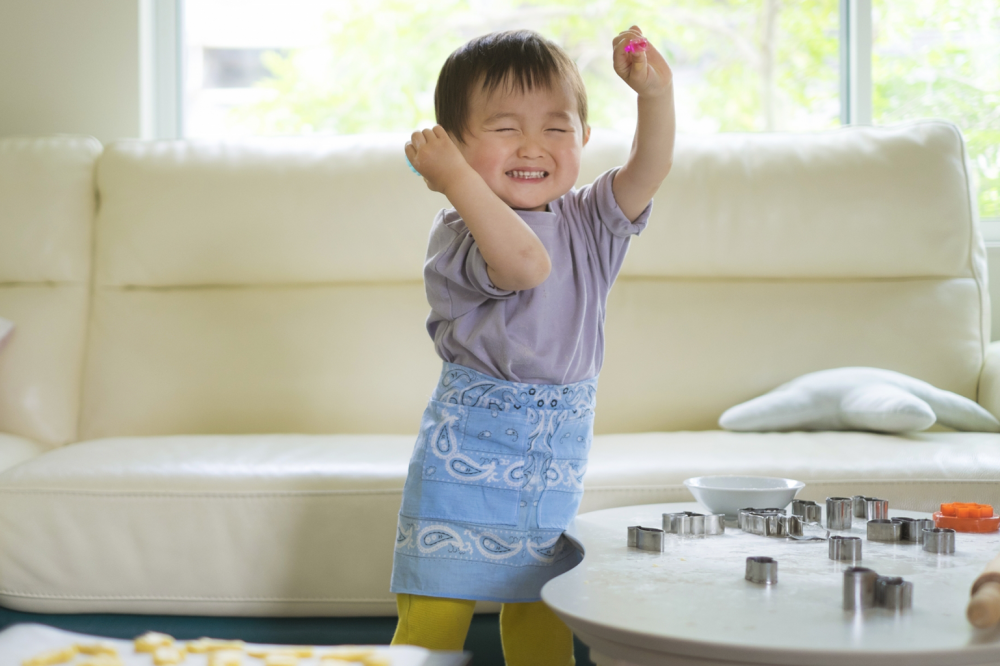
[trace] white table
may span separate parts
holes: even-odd
[[[842,611],[843,570],[851,564],[829,560],[827,542],[796,542],[747,534],[728,522],[725,535],[699,538],[668,535],[665,553],[646,552],[627,547],[627,526],[661,527],[661,514],[686,510],[705,512],[697,503],[632,506],[580,514],[566,533],[586,550],[582,564],[545,585],[541,596],[591,650],[591,658],[600,666],[635,664],[701,666],[763,665],[830,666],[862,665],[953,666],[1000,664],[1000,628],[976,631],[964,617],[971,585],[987,563],[1000,551],[1000,534],[957,534],[955,555],[925,553],[920,545],[868,542],[863,520],[855,518],[853,530],[832,533],[863,537],[863,565],[883,575],[901,576],[914,584],[912,609],[897,614],[880,608],[858,614]],[[771,556],[778,561],[778,584],[769,587],[744,580],[747,556]],[[928,517],[927,513],[890,510],[890,516]]]

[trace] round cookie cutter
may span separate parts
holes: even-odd
[[[859,537],[834,535],[829,538],[829,557],[831,560],[846,561],[858,561],[862,559],[862,541]]]
[[[746,557],[746,566],[745,579],[756,584],[772,585],[778,583],[778,562],[771,557],[757,556]]]
[[[955,530],[946,528],[929,528],[923,530],[923,549],[928,552],[940,554],[953,554],[955,551]]]
[[[832,530],[847,530],[851,528],[853,515],[853,501],[851,498],[839,497],[830,497],[826,499],[826,528]]]
[[[879,576],[874,570],[864,567],[850,567],[844,571],[843,602],[843,609],[849,611],[861,611],[875,607],[876,582]]]

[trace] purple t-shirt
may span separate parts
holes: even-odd
[[[621,267],[632,236],[646,227],[652,201],[633,223],[620,211],[611,189],[617,167],[599,176],[592,184],[573,190],[549,204],[549,211],[516,211],[542,242],[551,259],[551,272],[544,282],[531,290],[511,291],[496,288],[487,276],[486,264],[469,229],[454,209],[442,209],[433,222],[424,270],[425,289],[432,310],[425,325],[441,358],[511,382],[565,384],[596,377],[602,368],[604,347],[603,328],[607,295]]]

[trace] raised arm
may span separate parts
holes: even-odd
[[[468,163],[444,128],[437,124],[433,128],[414,133],[405,147],[406,155],[432,191],[443,193],[455,208],[470,231],[487,265],[487,273],[494,285],[500,289],[517,291],[536,287],[547,278],[551,268],[550,258],[542,243],[526,223],[492,191],[484,180]]]
[[[675,120],[672,73],[664,58],[653,45],[643,38],[641,31],[636,25],[614,37],[613,60],[615,71],[638,95],[638,114],[636,130],[629,158],[616,175],[612,187],[617,204],[629,220],[635,220],[646,207],[672,167],[675,132]]]

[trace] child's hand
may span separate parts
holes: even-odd
[[[672,85],[672,71],[663,57],[650,42],[644,38],[638,26],[633,25],[630,29],[620,33],[613,39],[613,63],[616,73],[634,90],[641,96],[654,97],[666,92]]]
[[[447,186],[465,170],[471,168],[452,139],[441,125],[436,125],[432,128],[414,132],[411,136],[411,140],[404,145],[405,153],[410,162],[425,180],[429,189],[436,192],[444,193]]]

